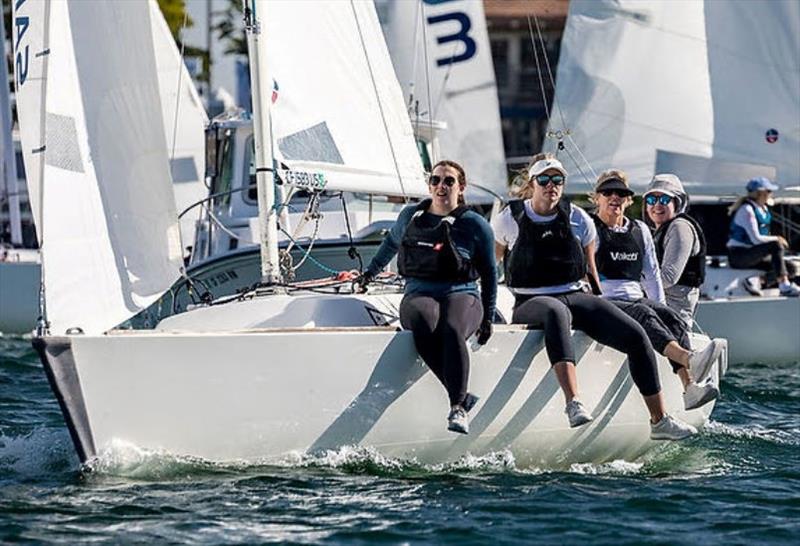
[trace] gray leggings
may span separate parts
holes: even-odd
[[[400,306],[400,317],[402,328],[412,331],[416,348],[421,357],[447,390],[451,406],[462,404],[467,392],[469,373],[469,355],[465,340],[479,328],[483,315],[483,309],[481,301],[474,293],[460,292],[441,297],[435,297],[411,294],[404,296]]]
[[[647,396],[658,394],[661,390],[655,354],[651,343],[642,327],[613,304],[597,296],[580,292],[555,295],[518,296],[514,310],[512,322],[543,328],[545,333],[545,345],[551,364],[576,361],[570,333],[571,328],[582,331],[597,341],[628,355],[628,360],[631,377],[642,395]]]

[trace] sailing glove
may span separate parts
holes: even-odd
[[[476,333],[477,337],[477,343],[480,345],[485,345],[490,338],[493,332],[493,326],[491,321],[487,319],[484,319],[478,329]]]
[[[356,291],[359,293],[366,293],[368,284],[374,280],[375,275],[369,271],[365,271],[356,278],[354,282],[358,287]]]

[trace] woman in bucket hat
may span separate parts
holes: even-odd
[[[796,273],[795,268],[784,260],[784,251],[789,245],[784,237],[770,234],[771,213],[767,205],[772,193],[779,188],[764,176],[750,179],[746,186],[747,195],[737,200],[728,211],[731,218],[729,236],[727,244],[730,268],[745,269],[752,268],[765,270],[767,275],[748,277],[744,282],[744,288],[753,295],[762,296],[762,284],[771,284],[777,282],[780,294],[784,296],[796,297],[800,296],[800,288],[790,280]]]
[[[699,288],[705,279],[706,242],[702,228],[697,221],[686,213],[689,199],[679,178],[673,174],[656,174],[644,194],[643,218],[647,224],[654,228],[653,238],[660,267],[667,305],[680,313],[687,326],[692,326],[700,294]]]

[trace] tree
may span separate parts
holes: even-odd
[[[225,9],[216,13],[219,17],[217,23],[212,27],[218,34],[219,39],[227,43],[224,52],[227,54],[234,54],[247,55],[247,40],[241,22],[243,18],[242,4],[241,0],[228,0],[228,4]]]
[[[201,74],[196,75],[198,80],[207,82],[209,78],[210,61],[209,52],[205,49],[183,44],[181,34],[184,28],[189,28],[194,26],[194,22],[187,12],[185,0],[158,0],[159,7],[175,40],[179,50],[183,50],[185,57],[197,57],[201,58],[203,68]]]

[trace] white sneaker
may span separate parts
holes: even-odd
[[[567,403],[565,410],[569,420],[570,427],[575,428],[590,422],[593,421],[593,417],[590,413],[580,401],[576,399],[574,399]]]
[[[724,341],[717,339],[712,339],[708,346],[701,351],[693,351],[689,358],[689,373],[693,381],[699,384],[704,382],[708,377],[713,368],[713,364],[719,359],[725,346]]]
[[[655,424],[651,423],[651,431],[650,438],[653,440],[679,440],[684,439],[697,433],[697,429],[693,426],[687,423],[681,421],[669,415],[665,415],[662,419]]]
[[[763,294],[761,287],[761,281],[759,276],[753,276],[751,277],[747,277],[743,282],[743,286],[748,293],[755,296],[762,296]]]
[[[780,287],[779,292],[781,296],[792,297],[800,297],[800,286],[794,283],[790,283]]]
[[[699,385],[696,383],[691,383],[687,386],[683,395],[684,405],[686,410],[690,410],[698,408],[716,399],[719,395],[719,389],[711,381],[707,381]]]
[[[467,414],[462,407],[458,407],[450,411],[448,418],[448,425],[447,430],[463,434],[468,434],[469,428],[469,424]]]

